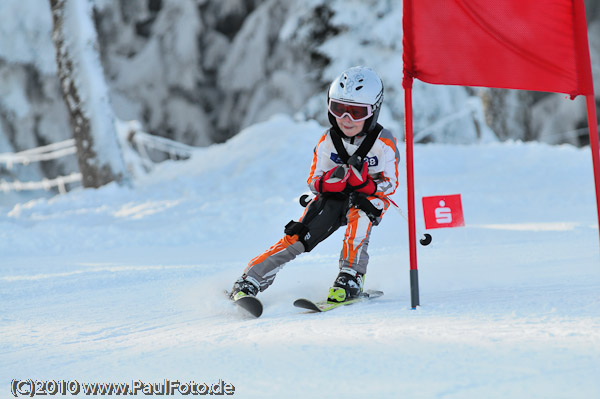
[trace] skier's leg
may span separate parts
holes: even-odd
[[[389,202],[379,199],[376,196],[368,199],[378,209],[382,211],[376,219],[361,209],[355,208],[350,208],[347,215],[348,223],[344,238],[343,247],[340,254],[339,265],[340,271],[329,293],[329,299],[335,301],[342,301],[350,297],[355,297],[361,293],[369,259],[368,248],[370,238],[371,230],[374,224],[378,224],[383,214],[389,206]]]
[[[259,287],[260,291],[264,291],[267,287],[271,285],[278,271],[282,268],[284,264],[292,260],[301,253],[305,251],[304,246],[298,239],[298,235],[285,235],[282,239],[262,254],[251,260],[244,272],[242,278],[250,281]]]
[[[361,275],[365,275],[369,257],[367,251],[372,225],[370,220],[363,211],[352,207],[348,213],[348,224],[345,233],[339,263],[340,269],[351,269]]]
[[[251,283],[254,287],[245,285],[251,295],[256,295],[259,290],[263,291],[272,284],[278,271],[282,268],[284,264],[292,260],[302,253],[310,251],[320,242],[330,235],[345,222],[345,215],[348,203],[346,199],[327,198],[321,197],[313,200],[307,207],[299,222],[291,222],[286,226],[285,235],[282,239],[262,254],[251,260],[237,284]]]
[[[307,234],[300,234],[300,239],[304,244],[306,252],[310,252],[313,248],[332,234],[341,226],[346,224],[346,215],[349,205],[349,200],[347,196],[324,196],[322,195],[312,200],[299,222],[289,222],[298,224],[306,229],[303,233],[307,230]]]
[[[364,276],[368,262],[368,254],[367,250],[372,226],[372,222],[363,210],[352,208],[348,212],[348,224],[346,230],[342,249],[339,262],[340,271],[328,293],[328,300],[338,302],[342,302],[348,299],[360,295],[363,289]]]

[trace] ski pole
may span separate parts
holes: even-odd
[[[426,246],[430,244],[432,241],[432,237],[431,235],[427,233],[423,233],[415,226],[417,233],[420,236],[424,236],[419,241],[422,246]],[[408,222],[408,219],[404,214],[401,209],[392,199],[388,197],[387,199],[389,200],[399,214]]]

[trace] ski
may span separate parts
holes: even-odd
[[[342,306],[345,306],[372,299],[377,298],[383,295],[383,291],[371,290],[365,290],[359,297],[355,298],[342,302],[331,302],[326,300],[320,301],[315,302],[308,299],[302,298],[296,300],[293,304],[296,308],[297,307],[309,310],[313,312],[324,312],[329,311]]]
[[[236,305],[242,309],[243,309],[252,316],[257,318],[261,316],[263,311],[263,306],[260,300],[255,297],[250,295],[246,295],[235,299],[230,298]],[[226,294],[230,297],[230,293],[226,291]]]

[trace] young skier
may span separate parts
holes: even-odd
[[[399,154],[394,136],[377,122],[383,99],[383,83],[372,69],[364,67],[351,67],[332,82],[328,92],[328,115],[331,126],[322,136],[316,145],[308,179],[309,188],[316,195],[308,204],[301,218],[297,221],[290,221],[285,227],[285,236],[278,242],[262,254],[251,260],[241,277],[234,283],[230,298],[235,300],[248,295],[255,296],[270,286],[281,267],[303,252],[309,252],[318,244],[343,225],[347,225],[339,261],[339,273],[328,293],[328,301],[341,302],[361,294],[369,257],[367,251],[372,226],[377,225],[390,204],[387,196],[393,194],[398,184],[398,170]]]

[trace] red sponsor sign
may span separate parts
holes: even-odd
[[[456,194],[454,195],[447,195],[439,196],[423,197],[422,200],[425,224],[426,229],[444,228],[464,226],[464,219],[460,194]]]

